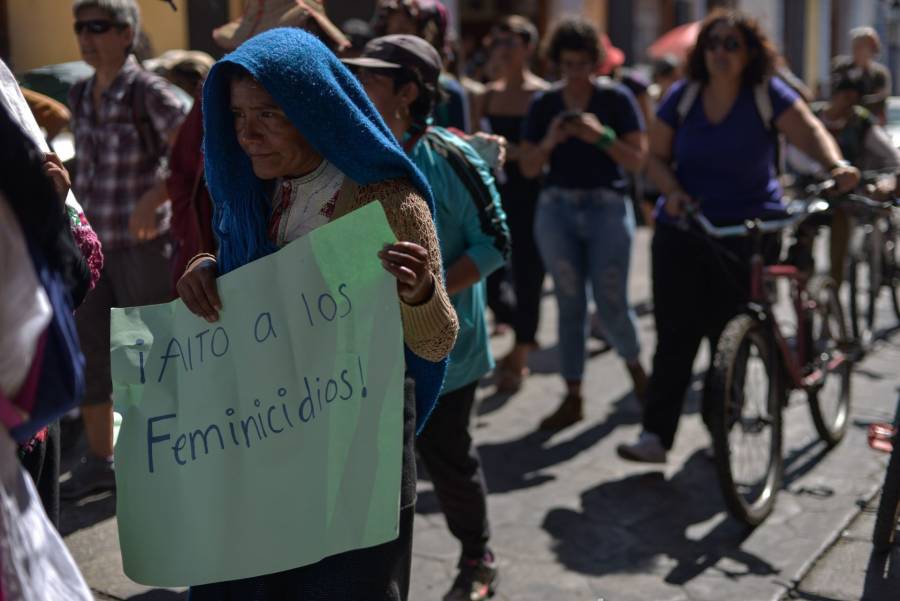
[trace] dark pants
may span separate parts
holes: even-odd
[[[463,558],[480,559],[485,555],[490,534],[487,513],[487,490],[479,456],[469,431],[470,418],[478,381],[442,395],[424,430],[416,441],[418,453],[430,476],[438,499],[452,534],[461,542]]]
[[[643,422],[644,430],[658,435],[667,450],[672,447],[696,355],[703,338],[707,338],[713,351],[726,324],[749,299],[749,290],[751,243],[746,237],[712,241],[696,233],[683,231],[670,225],[659,223],[652,242],[652,271],[654,315],[656,324],[657,341]],[[771,237],[764,242],[764,256],[773,260],[778,254],[778,237]],[[732,256],[725,256],[718,249],[724,250]]]
[[[173,253],[169,235],[165,234],[152,241],[121,249],[104,250],[104,268],[95,288],[88,293],[84,301],[75,314],[79,340],[86,360],[84,404],[96,404],[112,402],[112,387],[110,367],[110,307],[127,307],[167,302],[172,299],[170,261]]]
[[[48,426],[46,436],[43,441],[34,441],[20,452],[20,456],[22,465],[32,478],[45,510],[52,524],[58,528],[59,524],[59,507],[60,503],[59,490],[60,462],[60,423],[56,421]]]
[[[489,275],[486,281],[486,289],[487,303],[494,315],[495,323],[511,324],[514,318],[515,312],[515,306],[514,301],[507,284],[509,276],[508,266],[504,265]]]
[[[498,322],[509,323],[513,328],[517,344],[534,344],[539,321],[539,312],[545,269],[534,235],[534,224],[540,185],[538,181],[523,178],[515,165],[507,165],[508,181],[499,187],[503,208],[506,215],[511,241],[511,257],[508,265],[492,273],[487,280],[487,291],[488,303]],[[511,278],[514,297],[512,304],[504,292],[503,283]]]
[[[511,270],[516,303],[514,316],[511,323],[515,332],[516,342],[520,344],[534,344],[539,321],[539,312],[545,269],[534,235],[534,225],[539,187],[534,180],[526,180],[531,189],[526,193],[519,187],[517,196],[505,186],[501,190],[511,238]]]

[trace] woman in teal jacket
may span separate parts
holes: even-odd
[[[427,126],[436,100],[441,63],[438,54],[425,40],[409,35],[391,35],[373,40],[366,47],[362,58],[343,61],[356,68],[363,86],[387,124],[432,188],[436,203],[436,219],[448,293],[461,325],[437,406],[417,442],[418,453],[427,468],[451,532],[462,544],[459,572],[444,601],[486,599],[493,594],[497,579],[496,559],[488,547],[489,531],[486,502],[487,492],[479,457],[468,428],[478,380],[494,367],[485,318],[485,278],[505,263],[509,249],[509,233],[490,169],[471,146],[449,130]]]

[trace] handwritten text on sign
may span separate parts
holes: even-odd
[[[138,582],[160,586],[196,584],[260,575],[310,564],[335,553],[387,542],[397,536],[402,432],[403,354],[396,285],[377,260],[377,250],[394,238],[378,203],[371,204],[288,245],[284,249],[218,279],[223,305],[220,320],[212,325],[190,314],[181,302],[112,311],[112,363],[116,408],[124,417],[116,448],[119,532],[126,574]]]

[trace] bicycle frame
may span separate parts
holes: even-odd
[[[750,280],[750,298],[747,310],[760,316],[771,332],[775,346],[789,379],[790,387],[795,389],[816,387],[823,379],[826,372],[836,370],[849,359],[843,352],[832,358],[826,366],[808,370],[812,363],[811,325],[810,312],[816,308],[816,299],[810,299],[806,294],[809,276],[793,265],[765,265],[762,250],[763,234],[781,232],[784,228],[796,225],[810,213],[825,210],[810,203],[804,212],[782,220],[768,221],[754,220],[738,226],[715,227],[700,213],[693,214],[694,219],[706,233],[716,238],[736,236],[749,236],[752,241]],[[790,282],[792,306],[797,322],[796,344],[793,349],[777,324],[772,303],[766,293],[766,287],[777,285],[778,280],[786,280]]]

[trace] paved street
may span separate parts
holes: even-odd
[[[539,339],[543,349],[534,356],[532,376],[518,395],[498,397],[490,381],[482,383],[474,429],[487,474],[494,549],[501,563],[502,581],[496,599],[523,601],[553,600],[764,601],[792,598],[823,601],[861,599],[890,599],[886,591],[900,589],[898,569],[870,564],[871,502],[881,484],[886,457],[871,451],[866,443],[866,425],[891,418],[897,398],[900,333],[889,336],[857,367],[853,379],[853,412],[847,437],[829,454],[816,438],[803,395],[795,395],[785,415],[785,482],[774,515],[752,532],[725,515],[712,464],[703,451],[710,442],[698,416],[698,378],[666,469],[627,464],[616,457],[614,446],[637,436],[640,416],[623,364],[610,352],[593,354],[586,373],[587,408],[584,422],[552,437],[534,432],[539,419],[557,405],[564,387],[555,373],[555,312],[552,297],[546,296]],[[149,601],[184,598],[182,593],[146,589],[122,576],[116,536],[113,497],[102,495],[63,509],[63,532],[98,599],[140,599]],[[452,580],[459,548],[449,534],[428,481],[419,484],[419,508],[416,520],[411,600],[439,600]],[[653,321],[648,312],[648,231],[641,230],[635,246],[632,299],[639,309],[644,362],[648,365],[654,344]],[[497,354],[503,354],[512,342],[508,336],[493,340]],[[698,367],[706,364],[706,353],[698,359]]]

